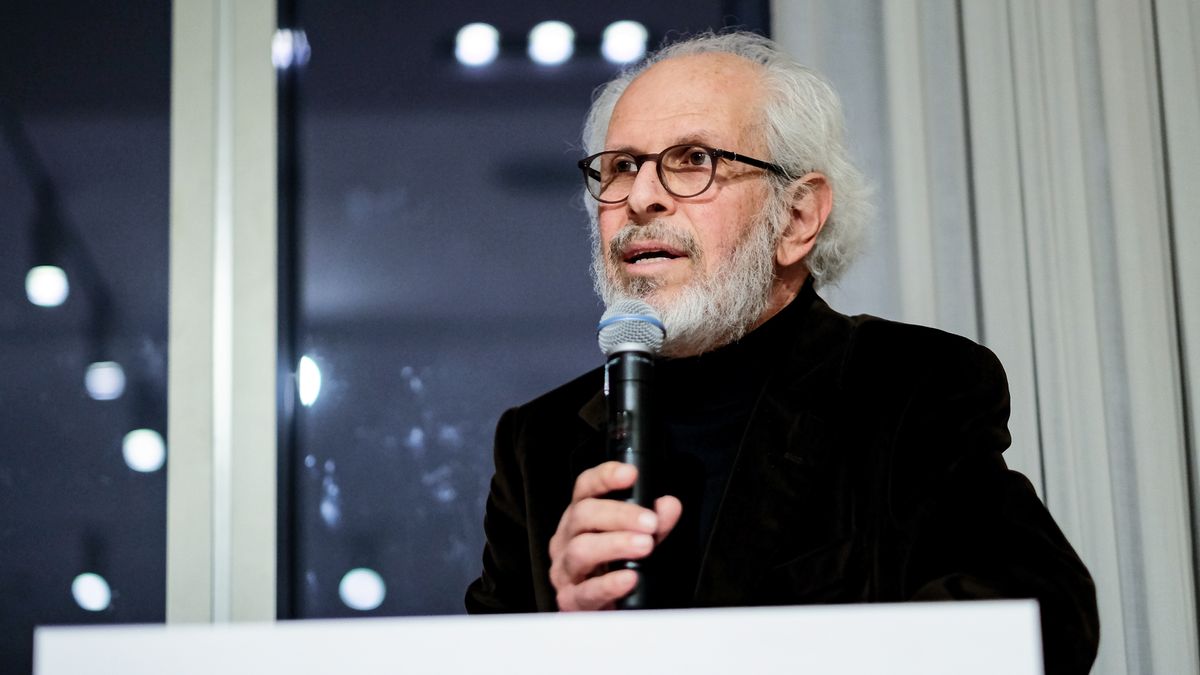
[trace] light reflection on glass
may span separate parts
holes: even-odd
[[[136,471],[148,473],[159,470],[165,464],[165,444],[161,435],[155,430],[142,428],[131,431],[124,436],[122,447],[124,460],[129,467]]]
[[[77,604],[86,611],[96,612],[102,611],[110,607],[112,594],[108,583],[102,576],[89,572],[78,575],[73,581],[71,587],[72,594]]]
[[[85,376],[85,386],[92,399],[104,401],[119,399],[125,390],[126,378],[123,369],[119,363],[111,361],[103,361],[89,364]]]
[[[409,386],[411,390],[415,394],[420,394],[424,391],[424,386],[423,382],[420,377],[414,376],[409,379]]]
[[[424,448],[425,432],[419,427],[412,427],[406,441],[406,445],[411,449],[415,450]]]
[[[26,277],[25,285],[27,297],[32,304],[43,307],[56,307],[64,303],[69,294],[69,283],[65,271],[58,266],[42,265],[31,268]]]
[[[332,459],[325,462],[325,475],[322,481],[322,497],[319,505],[319,509],[322,519],[328,527],[335,528],[340,525],[342,516],[342,509],[341,490],[334,476],[336,466]]]
[[[438,432],[438,440],[441,445],[456,448],[461,447],[463,440],[461,431],[455,426],[451,425],[442,425]]]
[[[366,568],[355,568],[346,573],[339,584],[339,595],[344,604],[349,608],[361,611],[367,611],[375,609],[381,605],[386,595],[386,586],[380,575],[372,569]]]
[[[297,370],[298,390],[301,404],[307,407],[313,406],[320,393],[322,384],[322,376],[320,368],[312,358],[306,355],[300,358]]]
[[[308,63],[311,54],[311,50],[304,30],[278,29],[275,33],[272,40],[272,62],[277,69],[284,69],[294,66],[302,66]]]

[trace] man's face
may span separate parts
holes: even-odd
[[[766,157],[765,143],[757,124],[761,107],[760,76],[753,64],[729,54],[707,54],[670,59],[655,65],[632,82],[614,108],[604,148],[628,150],[636,154],[654,153],[672,145],[692,142],[756,157]],[[653,162],[643,165],[628,199],[622,204],[600,204],[598,218],[600,239],[606,250],[610,242],[627,224],[645,225],[658,221],[692,236],[699,251],[680,251],[673,242],[641,241],[627,245],[623,262],[607,261],[611,272],[620,281],[646,280],[657,288],[648,300],[667,303],[679,293],[680,289],[698,276],[712,273],[729,255],[765,202],[768,187],[761,170],[737,163],[719,161],[715,183],[699,196],[683,199],[672,196],[660,184]],[[643,257],[631,260],[656,244],[664,244],[672,257]]]
[[[674,355],[698,353],[737,338],[761,316],[770,287],[773,265],[770,225],[761,217],[770,192],[761,169],[718,160],[716,180],[705,192],[691,198],[677,198],[662,187],[652,161],[643,165],[625,203],[598,205],[597,273],[604,269],[609,292],[643,298],[664,315],[670,344],[672,312],[691,316],[674,332],[694,332],[732,318],[711,339],[688,337],[690,344]],[[640,154],[656,153],[671,145],[694,143],[766,159],[765,141],[757,124],[761,108],[760,75],[752,63],[728,54],[706,54],[672,59],[657,64],[635,79],[618,101],[610,121],[605,148]]]

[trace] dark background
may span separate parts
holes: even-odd
[[[119,3],[31,2],[0,2],[0,594],[0,672],[29,672],[33,624],[163,621],[165,582],[165,471],[135,473],[122,460],[122,437],[133,428],[148,427],[166,435],[165,403],[167,358],[170,21],[169,3],[140,0]],[[25,296],[25,274],[37,262],[53,262],[67,271],[72,293],[57,309],[33,306]],[[101,359],[120,362],[128,379],[124,395],[112,401],[92,400],[83,385],[87,364]],[[79,607],[71,595],[75,575],[90,571],[104,576],[114,593],[109,609],[93,613]],[[34,250],[38,236],[48,244],[40,256]]]
[[[280,616],[317,617],[362,615],[341,602],[337,584],[348,570],[364,566],[380,573],[388,590],[382,605],[368,614],[462,613],[462,592],[480,570],[483,505],[490,476],[493,426],[504,408],[521,403],[600,364],[593,327],[603,309],[590,289],[588,227],[575,161],[581,156],[579,130],[593,90],[620,70],[598,54],[603,28],[615,20],[635,19],[649,28],[651,47],[667,36],[736,24],[766,30],[767,2],[674,1],[653,3],[455,2],[427,12],[400,12],[391,3],[338,4],[302,2],[284,8],[283,21],[306,32],[313,58],[288,81],[281,111],[285,138],[294,134],[294,167],[284,167],[285,213],[296,254],[290,308],[296,319],[284,327],[293,360],[306,353],[321,366],[323,391],[313,407],[298,408],[284,444],[288,449],[284,538],[289,540],[281,573]],[[525,56],[525,35],[536,23],[550,19],[565,21],[576,30],[576,54],[560,67],[537,66]],[[453,59],[454,33],[474,20],[492,23],[502,34],[502,54],[494,64],[474,70]]]
[[[305,30],[313,52],[308,65],[281,74],[281,358],[288,365],[306,353],[320,365],[325,379],[319,399],[308,409],[281,402],[280,617],[457,613],[465,586],[479,571],[482,506],[491,473],[491,430],[501,411],[599,364],[593,326],[600,312],[588,279],[587,221],[577,182],[578,130],[593,89],[618,71],[597,54],[602,29],[613,20],[634,19],[649,27],[652,46],[669,35],[737,24],[767,31],[767,1],[642,2],[283,2],[282,24]],[[121,439],[131,428],[150,427],[166,436],[171,3],[147,0],[102,3],[8,0],[0,7],[0,440],[0,672],[29,672],[33,625],[163,621],[165,611],[166,470],[135,473],[122,460]],[[524,54],[527,30],[546,18],[566,21],[577,30],[576,57],[558,68],[534,65]],[[470,70],[453,60],[453,34],[472,21],[487,21],[502,31],[504,52],[492,66]],[[37,308],[25,298],[24,274],[41,261],[60,265],[71,280],[71,296],[60,308]],[[361,613],[342,604],[336,586],[347,570],[364,565],[380,572],[388,595],[377,610]],[[117,360],[129,380],[123,397],[113,401],[93,401],[82,383],[89,362]],[[75,575],[90,571],[104,575],[114,592],[110,608],[94,613],[78,607],[69,590]]]

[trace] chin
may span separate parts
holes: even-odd
[[[673,282],[658,276],[634,276],[622,273],[619,277],[618,287],[623,294],[641,299],[660,311],[665,309],[678,299],[686,285],[680,282]]]

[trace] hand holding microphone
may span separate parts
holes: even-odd
[[[598,329],[600,348],[607,358],[605,369],[605,390],[607,413],[606,443],[609,458],[637,468],[637,479],[629,489],[616,492],[612,497],[651,510],[658,495],[655,471],[663,443],[655,407],[655,361],[665,339],[665,329],[655,311],[644,301],[629,299],[617,303],[602,316]],[[618,561],[614,569],[628,569],[639,573],[637,584],[632,592],[617,602],[617,607],[623,609],[640,609],[652,606],[653,582],[640,558]]]
[[[581,473],[576,482],[573,496],[550,543],[550,579],[556,590],[559,607],[562,611],[644,607],[654,584],[637,566],[675,526],[682,510],[679,500],[672,496],[657,497],[653,489],[654,455],[662,450],[657,437],[652,397],[654,357],[663,343],[664,331],[652,308],[639,300],[617,303],[601,318],[599,339],[602,351],[606,354],[605,385],[609,421],[606,437],[611,460]]]

